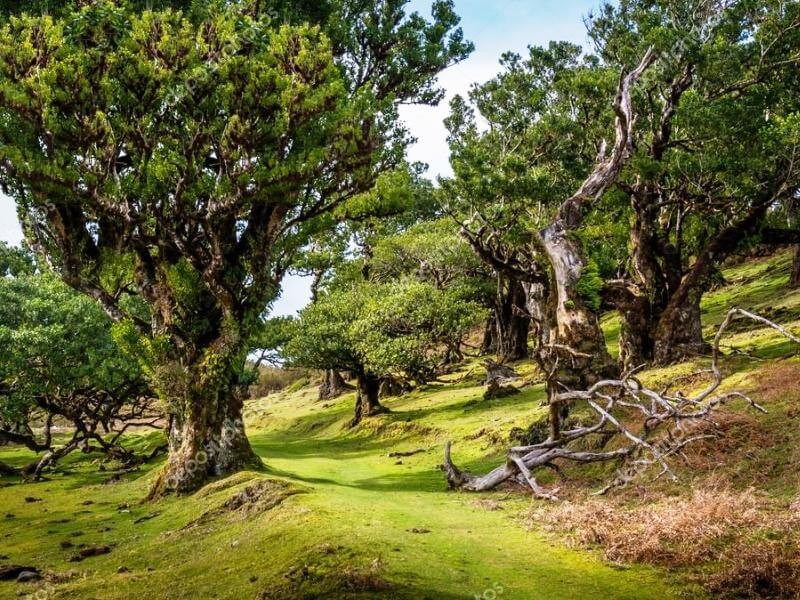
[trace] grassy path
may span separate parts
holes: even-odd
[[[124,476],[120,482],[104,483],[108,476],[83,459],[64,462],[64,473],[38,485],[0,487],[0,505],[11,518],[0,518],[1,563],[31,564],[52,572],[73,574],[61,582],[24,586],[0,581],[0,599],[43,590],[47,598],[279,598],[382,598],[447,599],[484,597],[488,599],[667,598],[678,596],[661,573],[641,568],[615,569],[593,556],[566,548],[525,527],[521,517],[530,502],[524,496],[495,494],[477,496],[447,492],[437,467],[443,438],[462,439],[468,432],[506,430],[515,422],[524,422],[538,407],[540,390],[533,389],[501,405],[474,402],[481,387],[465,385],[428,389],[391,402],[392,413],[354,433],[343,429],[354,399],[345,397],[325,409],[310,400],[313,389],[254,402],[251,428],[253,445],[268,465],[265,473],[243,473],[189,498],[139,505],[153,474],[152,469]],[[301,491],[270,510],[254,514],[203,514],[218,507],[235,492],[266,476],[287,482]],[[456,446],[467,465],[486,465],[481,440]],[[68,560],[81,546],[111,545],[111,553],[74,564]],[[389,457],[390,452],[423,449],[411,457]],[[24,455],[5,452],[4,460],[24,460]],[[424,416],[424,428],[407,419]],[[42,500],[26,503],[25,496]]]
[[[374,557],[382,566],[383,575],[394,584],[394,593],[419,598],[471,598],[484,595],[518,599],[597,598],[669,598],[677,594],[664,583],[662,575],[642,569],[617,570],[588,555],[570,551],[525,528],[520,515],[530,503],[523,497],[495,494],[478,496],[446,492],[441,472],[436,468],[441,448],[435,433],[402,426],[433,400],[439,416],[429,415],[425,422],[437,427],[447,423],[450,436],[466,426],[464,421],[493,422],[495,410],[469,403],[482,390],[467,388],[415,394],[391,403],[393,413],[381,431],[386,437],[370,437],[338,433],[339,419],[311,440],[306,427],[284,427],[253,436],[256,450],[268,460],[270,473],[314,488],[314,492],[302,499],[326,530],[326,536],[367,558]],[[537,392],[515,403],[519,415],[538,405]],[[282,402],[281,413],[290,414],[304,409],[290,400]],[[333,410],[344,418],[353,398],[346,398]],[[389,457],[392,451],[427,450],[409,457]]]

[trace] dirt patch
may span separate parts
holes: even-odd
[[[71,562],[81,562],[88,558],[109,554],[112,550],[110,546],[97,546],[95,547],[90,547],[82,549],[68,560]]]
[[[471,505],[475,508],[482,509],[491,512],[498,511],[503,509],[502,505],[498,501],[490,499],[482,499],[471,502]]]
[[[387,455],[391,458],[397,458],[408,457],[427,452],[423,449],[417,449],[412,451],[392,452]]]
[[[0,567],[0,581],[5,580],[16,580],[20,573],[29,572],[39,573],[39,571],[36,567],[15,565],[5,565]]]
[[[250,516],[270,510],[279,505],[288,497],[303,492],[298,488],[284,482],[265,480],[245,488],[233,496],[222,505],[221,510],[246,516]]]

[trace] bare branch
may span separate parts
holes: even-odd
[[[580,427],[533,445],[510,448],[505,464],[482,476],[476,476],[460,470],[452,463],[450,442],[446,445],[443,469],[450,487],[470,491],[490,490],[508,481],[520,481],[528,484],[537,498],[554,500],[557,490],[545,490],[538,485],[533,472],[559,459],[580,463],[620,460],[627,460],[626,466],[600,493],[627,484],[639,474],[656,465],[660,467],[659,477],[666,475],[675,478],[669,459],[682,452],[684,448],[698,441],[710,438],[707,434],[692,435],[692,428],[684,428],[683,424],[705,420],[717,409],[732,400],[743,400],[758,412],[766,412],[765,408],[741,392],[735,391],[716,394],[724,378],[720,366],[720,340],[735,318],[746,318],[771,328],[800,346],[800,338],[782,326],[762,316],[734,307],[727,314],[714,339],[711,368],[695,372],[694,376],[711,375],[711,381],[704,389],[692,396],[670,391],[678,380],[673,380],[660,392],[645,387],[635,377],[638,368],[627,372],[618,379],[601,380],[585,390],[566,390],[551,396],[550,405],[585,404],[598,417],[594,425]],[[621,437],[627,443],[616,450],[603,452],[589,452],[572,449],[573,442],[590,436]],[[632,410],[640,418],[634,421],[630,415]]]

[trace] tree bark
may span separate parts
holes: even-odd
[[[791,273],[789,286],[792,288],[796,288],[800,287],[800,244],[794,246],[793,251],[793,260]]]
[[[703,339],[701,318],[700,301],[703,289],[695,289],[689,294],[682,303],[670,303],[661,314],[654,333],[653,346],[653,352],[654,362],[658,365],[672,364],[692,357],[708,353],[711,346]]]
[[[258,468],[263,464],[251,447],[245,431],[242,409],[247,390],[238,382],[241,358],[236,335],[223,335],[206,349],[198,360],[186,367],[179,361],[161,365],[155,384],[170,410],[170,423],[168,433],[169,454],[167,462],[151,490],[150,498],[170,493],[184,494],[197,490],[211,478],[228,475],[247,468]]]
[[[242,411],[242,400],[235,394],[220,392],[215,395],[205,394],[193,399],[185,413],[173,416],[168,433],[169,451],[168,461],[151,492],[151,498],[168,493],[187,493],[200,489],[210,478],[228,475],[247,468],[259,468],[262,463],[251,447],[245,433]]]
[[[774,201],[774,195],[768,190],[765,196],[756,200],[746,215],[739,220],[722,230],[706,244],[689,270],[684,276],[676,290],[670,296],[669,301],[660,316],[654,334],[654,356],[656,364],[663,365],[680,360],[688,355],[704,353],[710,351],[710,346],[703,341],[699,304],[712,270],[737,248],[741,241],[756,232],[764,217],[768,208]]]
[[[554,360],[549,370],[557,369],[553,375],[558,385],[573,389],[584,389],[602,378],[615,376],[618,371],[616,364],[609,354],[596,312],[587,303],[578,290],[578,284],[585,266],[585,262],[579,243],[570,237],[559,220],[541,232],[540,237],[549,259],[553,274],[553,288],[549,291],[555,319],[551,326],[550,338],[552,347],[563,347],[572,350],[568,361],[561,356],[556,364]]]
[[[640,77],[657,59],[652,47],[645,54],[638,66],[621,78],[613,107],[616,115],[614,148],[608,156],[603,142],[595,166],[576,192],[562,203],[550,224],[538,232],[539,243],[549,262],[551,277],[547,289],[549,307],[546,311],[551,321],[549,344],[543,344],[542,324],[539,328],[540,341],[537,360],[547,376],[547,390],[550,401],[564,389],[585,389],[603,378],[616,376],[618,372],[617,364],[609,355],[596,311],[591,305],[591,299],[583,296],[580,285],[587,263],[579,239],[573,234],[581,225],[591,203],[597,199],[616,181],[623,166],[633,152],[633,129],[635,121],[630,91]],[[551,410],[550,417],[551,437],[558,439],[563,414]]]
[[[379,391],[379,398],[385,398],[402,396],[402,395],[411,391],[411,385],[405,380],[390,376],[386,377],[380,378]]]
[[[640,287],[630,282],[623,280],[613,280],[606,283],[603,290],[603,300],[614,306],[619,313],[621,321],[619,337],[619,362],[622,367],[623,371],[628,371],[641,365],[650,363],[653,358],[652,317],[652,305],[647,295],[643,293]]]
[[[323,381],[319,387],[319,400],[331,400],[339,397],[352,388],[344,380],[338,371],[334,369],[325,370]]]
[[[497,356],[501,363],[521,360],[529,356],[528,341],[531,320],[525,309],[527,300],[525,290],[520,282],[508,276],[498,275],[498,289],[495,312],[496,322],[495,331],[497,335],[496,348]]]
[[[493,309],[485,324],[483,337],[481,345],[481,355],[487,355],[497,353],[497,335],[496,331],[497,323],[497,318]]]
[[[357,425],[366,417],[373,416],[385,412],[385,408],[379,402],[380,378],[370,373],[362,372],[357,375],[357,396],[354,417],[350,423],[351,428]]]

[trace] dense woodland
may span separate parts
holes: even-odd
[[[716,339],[700,318],[703,298],[727,284],[723,270],[732,263],[792,248],[790,287],[800,288],[800,4],[783,0],[626,0],[604,3],[586,19],[590,47],[557,41],[501,56],[497,76],[452,99],[446,123],[453,175],[434,180],[404,152],[412,140],[397,112],[402,104],[436,105],[444,96],[436,76],[472,53],[451,0],[435,0],[429,17],[406,13],[406,0],[93,2],[3,2],[0,32],[0,185],[15,202],[26,239],[22,247],[0,247],[0,445],[27,448],[35,458],[22,464],[0,461],[0,475],[33,483],[47,477],[70,453],[81,452],[124,465],[159,464],[148,494],[150,501],[195,492],[213,480],[268,465],[271,457],[252,450],[243,409],[270,374],[301,373],[318,385],[318,403],[355,392],[347,427],[357,429],[387,413],[386,400],[425,389],[478,360],[486,371],[486,399],[518,394],[518,366],[530,364],[544,387],[547,413],[483,476],[456,467],[446,444],[441,486],[480,492],[514,484],[540,499],[557,500],[559,491],[536,478],[566,464],[613,463],[604,491],[634,482],[645,464],[673,477],[673,458],[704,437],[674,435],[733,401],[745,400],[742,410],[763,410],[758,400],[724,384],[722,336],[741,319],[758,323],[799,344],[787,319],[728,306]],[[700,358],[712,360],[701,387],[651,389],[639,381],[640,372]],[[308,277],[312,301],[294,317],[273,317],[271,309],[288,274]],[[133,432],[162,430],[161,444],[143,450],[126,443]],[[619,319],[618,353],[600,326],[603,317]]]

